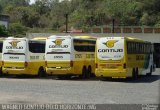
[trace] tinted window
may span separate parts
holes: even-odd
[[[132,54],[146,54],[151,52],[151,44],[150,43],[146,43],[132,42],[127,42],[127,53]]]
[[[74,39],[74,45],[75,43],[74,48],[76,51],[85,52],[94,52],[95,50],[95,45],[96,41],[88,40],[84,40]]]
[[[87,40],[74,39],[74,43],[77,43],[81,44],[79,43],[88,44],[95,44],[96,42],[97,41]]]
[[[84,46],[85,45],[81,46],[76,46],[78,45],[74,46],[74,48],[76,51],[85,52],[94,52],[95,50],[95,46],[86,46],[88,45]]]
[[[29,41],[29,51],[33,53],[45,53],[45,41]]]
[[[0,53],[2,53],[3,43],[4,42],[0,42]]]

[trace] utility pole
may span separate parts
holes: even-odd
[[[112,20],[112,33],[114,33],[115,21],[114,17]]]
[[[65,16],[66,22],[65,20],[66,28],[65,32],[68,33],[68,14],[66,12]]]

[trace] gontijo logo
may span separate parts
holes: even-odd
[[[63,40],[65,39],[56,39],[55,41],[51,41],[57,45],[61,45]]]
[[[55,41],[51,41],[56,45],[49,45],[49,48],[68,48],[68,45],[63,45],[63,41],[66,39],[56,39]]]
[[[23,49],[23,47],[21,46],[17,46],[17,44],[21,41],[14,40],[8,43],[12,45],[10,46],[6,46],[6,49]]]
[[[17,47],[17,44],[21,41],[13,41],[9,42],[13,48]]]
[[[116,42],[118,42],[118,40],[108,40],[107,42],[103,43],[101,44],[103,44],[107,47],[109,48],[105,49],[98,49],[98,52],[123,52],[123,49],[116,49],[112,47],[114,47]],[[111,48],[113,49],[110,49]]]
[[[114,47],[114,45],[117,41],[118,43],[118,40],[109,40],[105,43],[102,44],[106,45],[109,49],[110,48]]]

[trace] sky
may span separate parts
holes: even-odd
[[[33,4],[35,1],[36,0],[30,0],[30,4]]]
[[[36,0],[30,0],[30,4],[31,4],[35,3]],[[60,2],[64,0],[59,0]]]

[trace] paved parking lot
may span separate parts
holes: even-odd
[[[66,103],[93,104],[146,104],[156,104],[160,103],[160,94],[159,96],[160,88],[160,69],[157,69],[153,74],[151,77],[143,76],[142,75],[139,79],[135,81],[131,80],[110,80],[100,81],[99,79],[95,78],[87,80],[83,80],[76,78],[74,78],[70,80],[57,80],[53,78],[49,77],[41,79],[37,78],[32,78],[30,77],[26,78],[4,77],[0,78],[0,103],[6,104],[11,103],[37,103],[42,104],[47,103],[52,103],[57,104],[55,103],[63,104],[61,103]]]

